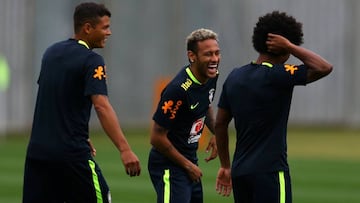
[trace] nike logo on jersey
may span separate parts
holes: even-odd
[[[199,102],[195,103],[197,104],[192,104],[190,107],[191,110],[195,109],[199,104]]]

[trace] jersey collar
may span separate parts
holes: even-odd
[[[187,67],[186,70],[186,72],[191,79],[197,84],[201,85],[202,83],[196,79],[192,72],[191,71],[189,67]]]
[[[262,62],[261,65],[268,66],[266,67],[272,68],[273,66],[274,65],[268,62]],[[256,64],[256,62],[254,61],[252,61],[252,64]]]
[[[83,45],[87,48],[90,49],[88,45],[85,41],[81,40],[78,40],[78,43]]]

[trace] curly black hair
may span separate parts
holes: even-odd
[[[253,33],[252,40],[254,49],[258,52],[261,53],[274,54],[268,52],[266,42],[268,33],[278,34],[286,38],[291,42],[296,45],[301,45],[303,42],[303,38],[302,23],[297,22],[295,18],[285,13],[285,12],[274,11],[272,12],[260,17],[254,28]]]

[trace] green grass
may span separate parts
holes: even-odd
[[[293,202],[300,203],[360,203],[360,197],[360,132],[353,130],[342,130],[300,129],[290,128],[288,140],[288,153],[292,179],[293,195]],[[140,177],[130,177],[126,176],[118,153],[108,138],[102,133],[93,133],[92,139],[97,150],[96,160],[100,165],[111,189],[113,202],[132,203],[155,202],[155,193],[152,187],[147,170],[147,157],[150,147],[148,134],[147,130],[133,130],[125,129],[128,140],[134,150],[140,158],[142,167],[142,173]],[[23,170],[25,153],[28,137],[19,135],[0,138],[0,203],[21,203]],[[207,164],[203,159],[207,156],[202,148],[198,153],[200,160],[200,166],[204,172],[203,181],[205,203],[228,203],[233,202],[232,197],[225,198],[215,193],[215,179],[219,164],[218,159]]]

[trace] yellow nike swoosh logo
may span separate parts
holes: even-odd
[[[192,104],[190,107],[192,110],[196,108],[199,104],[199,102],[195,103],[197,104]]]

